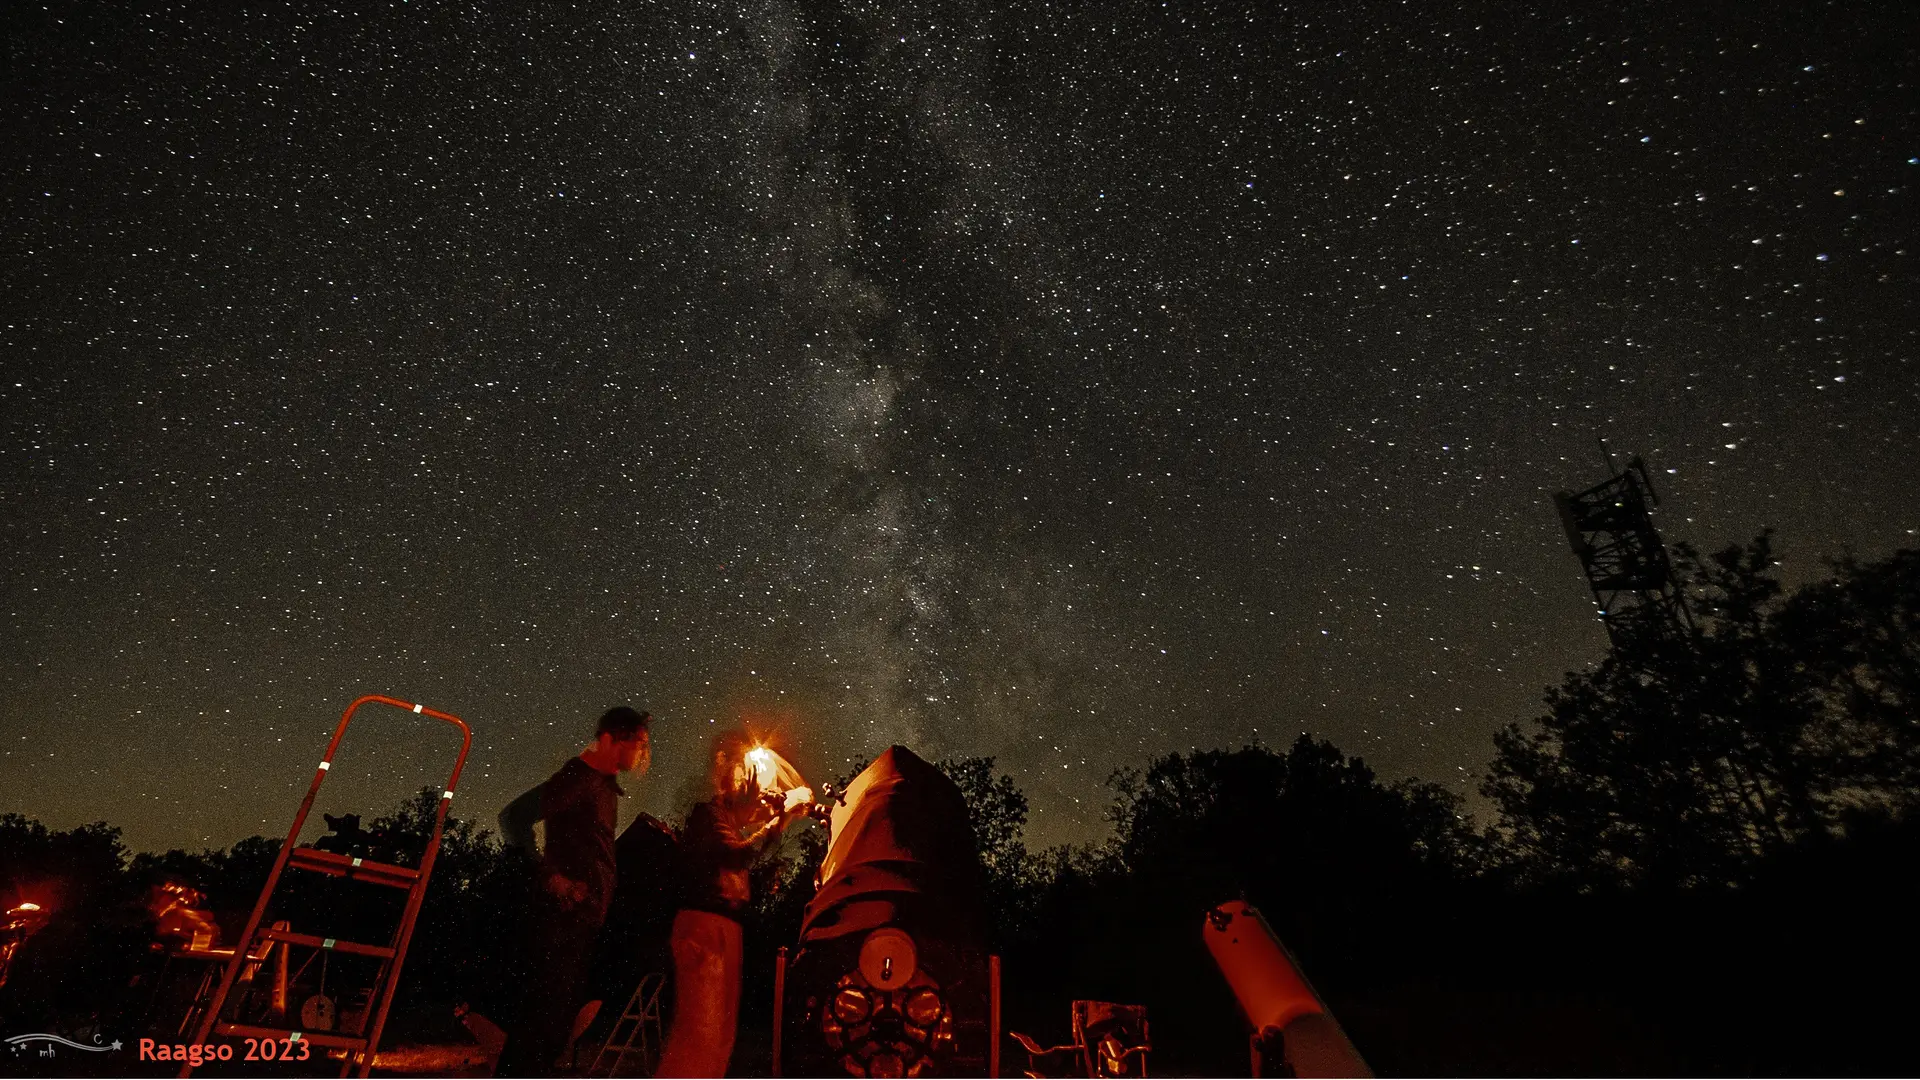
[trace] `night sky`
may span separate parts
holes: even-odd
[[[1471,791],[1499,725],[1537,714],[1543,687],[1600,658],[1606,642],[1550,497],[1606,476],[1596,439],[1651,460],[1666,537],[1713,547],[1775,526],[1789,581],[1846,551],[1883,557],[1920,531],[1920,300],[1914,254],[1920,135],[1916,22],[1906,4],[1712,5],[1361,4],[738,3],[300,5],[5,4],[0,131],[0,807],[61,827],[104,817],[141,850],[283,831],[342,706],[378,691],[464,715],[477,735],[455,810],[484,820],[580,747],[601,709],[626,700],[657,714],[655,768],[628,807],[671,812],[716,725],[751,718],[810,776],[832,776],[893,741],[930,756],[992,753],[1034,800],[1034,841],[1099,839],[1109,773],[1163,753],[1324,736],[1378,768]],[[333,807],[379,813],[444,767],[446,735],[398,714],[375,716],[334,773]]]

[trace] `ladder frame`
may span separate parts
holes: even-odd
[[[664,1033],[661,999],[667,976],[662,972],[650,972],[643,975],[619,1017],[615,1021],[585,1075],[589,1077],[620,1077],[630,1055],[638,1055],[645,1075],[651,1076],[663,1049]],[[620,1038],[621,1026],[632,1021],[624,1039]]]
[[[391,958],[385,962],[376,978],[375,1000],[363,1046],[357,1050],[358,1077],[368,1078],[441,843],[445,820],[471,746],[471,729],[462,719],[451,714],[383,695],[369,694],[354,700],[342,715],[250,915],[213,998],[199,1022],[193,1042],[200,1045],[209,1042],[262,923],[270,901],[294,851],[321,786],[331,770],[333,759],[348,727],[362,705],[378,703],[452,724],[461,731],[462,743],[448,781],[438,802],[433,829],[408,891],[408,896],[394,939]],[[247,1027],[245,1034],[259,1036],[265,1034],[306,1036],[304,1032],[260,1028]],[[356,1065],[356,1051],[350,1044],[340,1075],[345,1077]],[[314,1033],[325,1038],[312,1040],[318,1045],[339,1045],[333,1033]],[[187,1078],[193,1072],[191,1064],[183,1066],[177,1076]],[[351,861],[357,870],[362,860]]]

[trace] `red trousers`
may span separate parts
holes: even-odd
[[[733,919],[703,911],[681,910],[674,920],[671,944],[675,973],[675,1006],[662,1057],[654,1073],[656,1077],[725,1077],[736,1035],[742,972],[742,926]]]

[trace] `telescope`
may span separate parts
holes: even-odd
[[[830,839],[790,964],[783,948],[777,971],[773,1062],[775,1075],[883,1077],[987,1075],[996,1063],[998,1014],[997,967],[986,948],[982,872],[965,799],[951,779],[907,749],[896,745],[885,751],[828,803]]]

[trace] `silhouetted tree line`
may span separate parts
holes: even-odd
[[[1913,1066],[1906,991],[1885,987],[1920,964],[1913,912],[1920,909],[1920,712],[1920,552],[1833,564],[1831,577],[1788,593],[1765,536],[1706,557],[1684,546],[1674,552],[1695,624],[1622,642],[1591,671],[1569,674],[1531,725],[1505,728],[1481,788],[1498,819],[1477,829],[1460,796],[1429,782],[1382,782],[1364,762],[1304,734],[1289,746],[1171,754],[1111,779],[1113,835],[1105,843],[1034,850],[1026,846],[1027,797],[985,757],[940,763],[966,794],[988,886],[994,947],[1005,957],[1007,1027],[1063,1043],[1070,999],[1087,996],[1149,1005],[1160,1072],[1244,1070],[1246,1037],[1235,1004],[1200,943],[1199,922],[1210,905],[1242,895],[1263,908],[1380,1073],[1874,1072]],[[0,999],[0,1018],[132,1029],[151,1000],[153,963],[138,910],[145,888],[164,877],[195,884],[236,927],[262,882],[278,841],[254,837],[223,851],[130,856],[104,823],[57,833],[10,814],[0,818],[0,898],[35,888],[63,912],[25,951]],[[483,829],[451,821],[394,1020],[396,1038],[458,1038],[451,1007],[463,1001],[500,1016],[511,1008],[528,865]],[[773,949],[793,941],[826,837],[810,825],[757,867],[742,1025],[764,1027],[770,1014]],[[370,829],[416,850],[431,824],[437,793],[426,789]],[[293,921],[346,901],[324,883],[288,908]],[[764,1070],[763,1045],[744,1032],[736,1072]],[[639,971],[602,972],[612,1012]],[[352,917],[385,927],[386,911],[362,907]]]
[[[1695,616],[1694,626],[1626,638],[1590,673],[1574,674],[1548,695],[1549,712],[1529,732],[1511,724],[1496,737],[1497,753],[1483,790],[1499,809],[1506,857],[1527,878],[1593,888],[1622,884],[1702,886],[1739,884],[1767,861],[1812,838],[1842,836],[1865,817],[1905,814],[1920,790],[1920,554],[1905,550],[1880,563],[1838,562],[1833,577],[1786,596],[1775,575],[1769,536],[1705,557],[1681,544],[1674,560]]]

